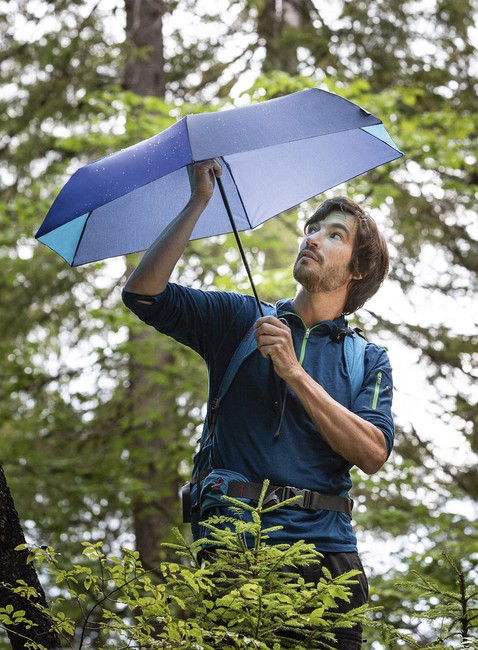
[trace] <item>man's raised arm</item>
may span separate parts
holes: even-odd
[[[144,295],[155,295],[164,291],[172,273],[188,242],[192,232],[198,220],[208,203],[214,190],[215,178],[220,176],[222,171],[220,164],[217,160],[209,160],[196,163],[190,167],[191,196],[185,207],[180,213],[159,236],[147,251],[124,287],[126,291]]]

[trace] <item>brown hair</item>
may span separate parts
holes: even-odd
[[[349,268],[353,275],[360,275],[361,279],[351,281],[343,311],[346,315],[354,312],[365,304],[377,291],[387,275],[389,267],[389,255],[387,245],[373,218],[356,203],[347,197],[339,196],[324,201],[306,223],[304,229],[305,233],[312,223],[322,221],[332,212],[336,210],[354,216],[357,222],[357,227],[352,255]]]

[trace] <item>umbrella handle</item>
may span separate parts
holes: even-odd
[[[263,308],[256,289],[248,262],[242,244],[230,207],[223,185],[221,178],[217,177],[216,179],[231,226],[242,260],[248,276],[255,299],[261,316],[264,316]]]

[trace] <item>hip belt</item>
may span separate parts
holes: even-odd
[[[324,494],[306,489],[301,489],[290,486],[277,486],[269,485],[264,501],[263,506],[275,505],[293,497],[301,496],[301,499],[287,505],[286,507],[303,509],[312,511],[323,510],[343,512],[351,516],[353,507],[353,500],[349,498],[335,495]],[[227,495],[234,498],[246,498],[255,500],[259,499],[262,489],[262,484],[245,482],[237,482],[233,481],[228,484]]]

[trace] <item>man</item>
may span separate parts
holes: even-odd
[[[352,527],[348,491],[351,486],[349,471],[354,464],[370,475],[380,469],[392,450],[393,424],[391,412],[392,376],[386,351],[368,343],[364,355],[364,378],[358,396],[352,399],[350,378],[344,358],[344,338],[353,334],[343,317],[362,306],[379,288],[388,270],[388,251],[372,219],[355,203],[345,198],[326,201],[307,222],[293,272],[300,288],[294,298],[277,302],[277,317],[269,315],[257,319],[254,298],[233,293],[191,290],[168,282],[171,274],[184,250],[195,225],[211,197],[221,167],[217,159],[194,164],[191,171],[191,197],[185,208],[152,245],[125,286],[124,301],[142,320],[196,350],[207,362],[211,396],[215,395],[234,352],[253,324],[258,349],[244,360],[222,402],[215,426],[212,453],[213,466],[243,475],[246,485],[269,479],[274,486],[292,486],[309,492],[316,507],[278,508],[266,523],[283,527],[273,535],[273,541],[291,543],[301,539],[313,543],[324,556],[323,562],[335,576],[355,568],[363,572]],[[360,648],[361,629],[337,633],[340,650]],[[368,595],[367,579],[362,572],[348,608],[366,603]],[[321,576],[311,568],[304,577],[316,580]]]

